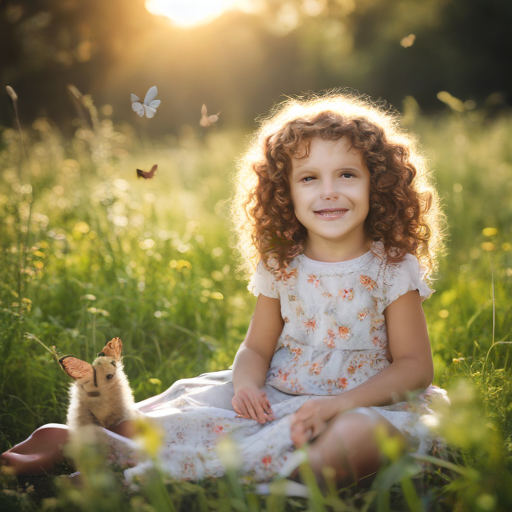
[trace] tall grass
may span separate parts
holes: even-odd
[[[130,126],[116,126],[93,110],[93,125],[78,127],[72,139],[64,139],[48,119],[39,119],[23,132],[27,154],[23,156],[18,132],[4,128],[0,140],[0,261],[0,449],[7,449],[45,422],[64,422],[69,382],[54,360],[54,355],[71,353],[89,361],[114,335],[123,338],[125,367],[138,401],[168,388],[176,379],[227,368],[244,336],[255,303],[239,274],[227,211],[234,162],[242,150],[244,134],[184,127],[179,136],[169,136],[157,142],[148,141]],[[413,122],[434,168],[449,225],[448,253],[442,259],[434,296],[424,304],[434,353],[437,385],[453,388],[453,408],[439,411],[439,430],[462,452],[442,468],[434,460],[420,462],[431,469],[419,498],[409,479],[418,469],[418,460],[399,458],[382,472],[370,493],[351,490],[306,502],[274,497],[262,498],[230,487],[229,479],[204,484],[166,483],[176,510],[276,510],[326,507],[338,510],[361,510],[375,502],[382,511],[391,499],[395,507],[414,509],[505,510],[511,505],[512,389],[510,346],[503,342],[512,340],[512,202],[512,118],[487,119],[483,111],[432,118],[419,117]],[[75,502],[76,492],[67,488],[50,507],[96,510],[100,503],[113,503],[109,510],[164,510],[147,495],[127,495],[115,490],[115,476],[104,475],[109,485],[88,482],[94,499]],[[136,168],[148,169],[156,162],[160,168],[154,180],[136,180]],[[36,506],[21,495],[12,498],[22,508]],[[402,481],[401,492],[391,484]]]

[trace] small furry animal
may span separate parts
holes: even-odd
[[[93,362],[92,365],[73,356],[65,356],[58,360],[65,372],[75,381],[70,388],[70,402],[67,415],[67,425],[74,430],[87,425],[97,425],[109,429],[123,420],[135,418],[137,412],[134,407],[134,401],[133,394],[123,368],[121,356],[122,350],[122,342],[120,338],[114,338],[106,345]]]

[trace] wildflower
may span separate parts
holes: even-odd
[[[135,441],[141,444],[150,457],[156,458],[162,444],[164,437],[164,432],[154,423],[145,418],[141,417],[134,420],[135,437]]]
[[[498,229],[493,227],[485,227],[482,232],[484,236],[489,237],[496,235],[498,233]]]

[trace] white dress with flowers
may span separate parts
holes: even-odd
[[[342,393],[357,386],[387,367],[387,339],[384,314],[385,308],[400,296],[415,289],[425,300],[432,292],[423,280],[418,260],[409,254],[398,264],[388,264],[381,243],[374,243],[371,251],[356,259],[337,263],[316,262],[302,255],[294,259],[285,271],[273,274],[260,263],[249,285],[252,293],[279,299],[285,324],[269,369],[264,389],[271,403],[276,420],[263,425],[253,420],[237,418],[231,404],[234,395],[231,370],[206,374],[193,378],[178,381],[165,392],[137,404],[138,410],[159,425],[164,437],[157,457],[160,467],[176,479],[197,479],[221,476],[225,471],[222,450],[218,450],[218,442],[228,435],[236,444],[242,473],[254,481],[267,481],[277,474],[294,449],[290,436],[290,416],[311,398]],[[412,403],[401,402],[390,406],[372,407],[402,432],[410,442],[412,450],[427,451],[433,442],[422,416],[430,413],[428,405],[434,395],[444,396],[444,390],[431,386]],[[128,481],[142,474],[153,464],[148,459],[124,471]],[[112,442],[122,453],[122,438],[112,435]]]

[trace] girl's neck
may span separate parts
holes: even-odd
[[[342,244],[334,244],[312,243],[307,237],[305,245],[304,255],[313,260],[322,262],[331,263],[346,261],[348,261],[359,257],[370,251],[373,243],[372,239],[365,235],[363,240],[361,242],[348,245]]]

